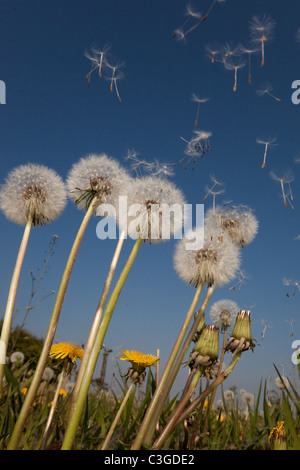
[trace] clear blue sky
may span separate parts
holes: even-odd
[[[13,167],[29,162],[41,163],[53,168],[65,179],[72,164],[86,154],[104,152],[128,166],[125,158],[129,149],[136,149],[147,161],[174,162],[183,157],[185,145],[180,136],[190,139],[193,134],[196,106],[191,99],[192,92],[210,99],[200,107],[198,128],[212,132],[210,143],[213,150],[197,161],[195,170],[178,165],[172,180],[181,188],[190,204],[202,203],[212,173],[223,182],[226,192],[216,200],[245,204],[254,209],[260,224],[259,232],[253,243],[242,251],[242,268],[250,277],[240,290],[229,291],[230,284],[216,291],[211,302],[226,298],[236,301],[241,309],[251,309],[253,335],[260,344],[253,353],[246,352],[236,370],[225,386],[236,385],[253,393],[257,393],[259,380],[268,376],[276,377],[273,362],[287,375],[292,374],[291,345],[293,339],[300,339],[299,320],[300,295],[296,287],[287,298],[283,277],[299,280],[299,225],[300,195],[298,184],[300,168],[294,161],[300,154],[299,126],[300,107],[291,102],[291,82],[300,79],[300,43],[296,42],[295,35],[300,25],[300,4],[289,1],[231,0],[215,5],[207,20],[187,36],[185,44],[173,38],[173,31],[183,23],[186,3],[180,0],[152,0],[148,2],[111,0],[95,1],[1,1],[0,58],[0,79],[6,83],[6,104],[0,106],[1,157],[0,162],[1,182]],[[158,245],[143,245],[120,298],[105,340],[105,345],[113,350],[108,365],[113,370],[114,358],[123,349],[134,349],[154,355],[159,347],[162,367],[170,352],[195,291],[179,279],[173,268],[174,241]],[[86,341],[115,245],[115,241],[100,241],[96,236],[97,218],[92,218],[78,255],[55,337],[56,341],[74,341],[80,344]],[[63,215],[54,223],[32,231],[23,267],[17,299],[14,326],[22,321],[30,291],[29,269],[37,274],[52,234],[60,236],[37,299],[58,287],[67,257],[83,214],[70,201]],[[239,71],[237,92],[233,92],[233,74],[218,63],[212,64],[206,55],[206,45],[249,44],[249,23],[253,15],[270,15],[276,22],[273,41],[265,45],[265,67],[260,67],[260,55],[252,56],[252,86],[247,83],[247,66]],[[115,60],[124,62],[124,78],[118,83],[122,102],[109,89],[109,83],[93,74],[89,88],[85,76],[91,68],[85,54],[93,45],[100,48],[109,43]],[[0,311],[4,312],[11,275],[23,229],[1,217]],[[55,297],[51,297],[31,311],[25,326],[39,337],[45,335]],[[296,180],[292,183],[294,210],[285,208],[280,197],[280,185],[269,178],[270,170],[281,171],[288,168],[293,171]],[[265,169],[261,168],[263,148],[255,139],[276,136],[278,145],[270,148]],[[257,90],[264,88],[265,82],[270,82],[278,101],[268,95],[258,96]],[[210,0],[193,0],[195,9],[204,13],[211,4]],[[118,273],[132,246],[132,241],[128,239],[121,256]],[[261,343],[262,318],[272,325]],[[179,377],[179,387],[183,384],[187,373],[185,368]],[[295,319],[291,338],[287,319]]]

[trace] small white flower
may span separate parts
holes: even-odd
[[[141,178],[135,179],[127,193],[127,210],[121,210],[119,216],[119,224],[122,230],[126,230],[129,236],[134,239],[139,237],[152,243],[170,239],[176,233],[183,228],[184,220],[184,207],[185,201],[182,192],[171,183],[166,180],[159,177],[148,176]]]
[[[224,391],[224,397],[225,401],[230,401],[234,399],[234,392],[231,390],[228,390]]]
[[[240,310],[236,302],[229,300],[221,300],[214,303],[211,308],[210,313],[210,317],[212,322],[218,327],[223,330],[233,325],[235,321],[237,314]]]
[[[0,208],[9,220],[20,225],[25,225],[31,217],[33,225],[43,225],[58,218],[64,209],[66,204],[67,196],[64,183],[54,170],[47,168],[46,166],[34,164],[22,165],[12,170],[0,190]]]
[[[15,352],[10,355],[10,360],[12,363],[16,363],[16,362],[20,364],[24,362],[25,357],[23,353],[18,351]]]
[[[103,203],[111,204],[116,208],[118,195],[125,194],[126,185],[130,184],[131,178],[124,168],[114,159],[110,158],[105,154],[91,154],[82,158],[76,163],[72,167],[69,172],[66,182],[70,197],[75,203],[79,209],[86,209],[93,200],[97,201],[96,208]]]
[[[193,286],[197,286],[200,284],[214,285],[215,287],[222,286],[234,278],[240,265],[239,249],[230,239],[226,234],[221,239],[219,229],[212,226],[208,227],[204,226],[204,242],[202,248],[198,249],[187,249],[187,242],[190,242],[192,233],[188,233],[179,241],[176,247],[174,257],[174,266],[180,278],[187,282]],[[194,230],[196,237],[198,231],[203,229],[197,228]]]

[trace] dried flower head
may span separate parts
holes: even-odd
[[[19,351],[15,351],[17,352],[12,353],[10,357],[10,361],[13,363],[23,364],[25,357],[23,353]]]
[[[187,233],[183,237],[177,244],[174,256],[174,266],[180,278],[194,286],[201,284],[214,285],[215,287],[222,286],[234,278],[240,265],[240,252],[238,247],[232,243],[230,239],[226,234],[221,239],[219,228],[204,225],[204,240],[201,248],[193,249],[189,249],[188,245],[192,240],[196,240],[200,236],[199,232],[203,233],[202,227]]]
[[[62,342],[52,345],[51,347],[49,355],[54,358],[59,359],[63,359],[67,358],[71,361],[74,362],[77,358],[82,359],[83,357],[84,352],[83,348],[82,348],[75,344],[71,342]]]
[[[225,349],[232,352],[232,356],[236,355],[239,352],[248,350],[249,348],[253,351],[255,346],[251,331],[251,315],[250,311],[246,310],[240,310],[237,315],[234,327],[230,337],[225,346]]]
[[[19,166],[10,172],[0,190],[0,208],[9,220],[20,225],[26,225],[29,219],[31,220],[33,225],[44,225],[58,218],[61,214],[66,205],[67,197],[65,186],[62,180],[55,171],[45,166],[36,164],[29,164]]]
[[[211,308],[210,313],[210,318],[213,324],[214,324],[222,330],[226,329],[234,324],[237,314],[240,310],[236,302],[227,299],[225,300],[221,300],[214,303]]]
[[[217,361],[219,354],[219,329],[214,325],[206,325],[203,330],[189,357],[188,363],[190,368],[194,368],[200,366],[211,366]]]
[[[109,157],[105,154],[91,154],[82,158],[78,162],[74,164],[69,172],[66,182],[70,197],[74,200],[75,204],[81,209],[85,209],[89,207],[90,203],[93,202],[95,209],[103,203],[108,203],[116,206],[118,196],[122,195],[125,190],[126,185],[131,181],[131,177],[121,166],[117,161]]]
[[[135,239],[139,237],[145,241],[153,242],[157,242],[170,239],[175,234],[182,229],[184,222],[184,207],[185,201],[182,192],[172,183],[159,177],[147,176],[148,177],[138,178],[133,181],[127,193],[127,210],[119,210],[119,218],[118,222],[121,229],[126,231],[131,238]]]

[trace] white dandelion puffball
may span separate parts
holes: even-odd
[[[10,357],[10,362],[13,363],[17,363],[22,364],[24,361],[25,357],[23,353],[19,351],[15,351],[17,352],[12,353]]]
[[[193,286],[197,286],[200,284],[211,286],[219,287],[225,284],[234,278],[240,265],[240,249],[232,242],[228,236],[219,237],[219,231],[212,227],[208,228],[204,226],[204,241],[200,249],[187,249],[188,243],[191,239],[192,235],[192,231],[187,233],[177,244],[174,255],[174,267],[181,279]],[[202,228],[196,228],[194,232],[197,238],[197,231],[202,231]]]
[[[117,200],[119,196],[125,194],[126,186],[131,183],[131,178],[125,169],[114,159],[103,153],[101,154],[91,154],[81,158],[78,162],[73,165],[68,174],[66,182],[70,198],[76,203],[79,209],[87,209],[88,203],[92,200],[96,201],[95,210],[103,203],[111,204],[113,207],[117,207]]]
[[[30,217],[33,225],[44,225],[58,218],[61,214],[65,207],[67,199],[67,195],[64,183],[59,175],[53,170],[45,166],[36,164],[28,164],[17,167],[10,172],[0,190],[0,208],[8,219],[13,222],[20,225],[25,225]]]
[[[224,397],[225,401],[229,401],[234,400],[234,393],[233,391],[228,389],[229,390],[224,391]]]
[[[231,326],[235,323],[236,316],[240,309],[239,308],[236,302],[226,299],[215,302],[212,306],[210,310],[210,319],[218,328],[222,330]]]
[[[215,209],[214,214],[212,209],[208,210],[206,216],[206,220],[210,220],[214,219],[215,223],[218,224],[221,230],[228,233],[234,243],[242,247],[251,243],[255,237],[258,231],[258,223],[257,219],[253,213],[253,211],[245,206],[235,206],[232,208],[217,206]]]
[[[118,222],[121,229],[126,230],[129,236],[134,239],[140,238],[151,243],[170,239],[175,234],[182,230],[185,218],[184,207],[185,201],[182,192],[173,184],[162,178],[153,176],[142,177],[134,180],[127,194],[127,207],[119,211],[119,218]]]
[[[289,387],[289,381],[287,377],[283,376],[279,377],[278,375],[275,380],[275,384],[278,389],[282,390]]]
[[[50,382],[55,376],[54,370],[49,367],[46,367],[43,372],[42,376],[42,380],[48,382]]]

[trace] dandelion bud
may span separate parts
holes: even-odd
[[[189,359],[189,364],[190,368],[198,367],[199,365],[206,366],[210,366],[216,362],[218,358],[219,354],[219,328],[213,325],[206,325],[203,330],[203,331],[193,349]]]
[[[235,325],[232,332],[230,337],[225,346],[226,350],[231,351],[233,356],[240,351],[244,351],[250,348],[253,350],[254,346],[253,338],[252,337],[251,328],[250,311],[245,310],[241,310],[238,314],[236,320]]]

